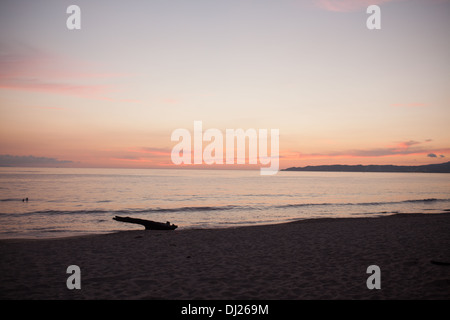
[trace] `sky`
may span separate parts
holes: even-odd
[[[170,141],[173,130],[184,128],[193,133],[194,121],[202,121],[203,129],[218,129],[225,134],[226,129],[279,129],[280,167],[332,164],[380,164],[417,165],[446,162],[450,160],[450,36],[450,0],[132,0],[128,1],[80,0],[1,0],[0,5],[0,165],[72,166],[87,167],[178,168],[171,160],[171,152],[177,142]],[[381,13],[381,29],[369,30],[366,25],[368,5],[378,5]],[[65,12],[71,4],[80,7],[80,30],[68,30],[66,23],[72,14]],[[228,165],[209,166],[234,168]]]

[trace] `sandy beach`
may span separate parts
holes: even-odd
[[[450,213],[439,214],[405,214],[376,218],[320,219],[302,221],[284,224],[226,229],[159,231],[126,231],[113,234],[42,240],[0,240],[0,299],[236,299],[434,299],[450,299],[450,247]],[[81,271],[81,290],[69,290],[66,286],[68,265],[78,265]],[[366,282],[371,275],[366,272],[369,265],[379,265],[381,289],[368,290]]]

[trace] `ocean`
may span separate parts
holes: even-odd
[[[180,169],[97,169],[75,168],[22,168],[2,167],[0,171],[0,238],[48,238],[144,229],[140,225],[118,222],[112,219],[116,215],[133,217],[177,224],[179,229],[198,228],[224,228],[240,226],[280,223],[303,219],[357,217],[374,217],[399,213],[439,213],[450,209],[450,174],[402,173],[305,172],[280,172],[273,176],[261,176],[258,170],[202,170]]]

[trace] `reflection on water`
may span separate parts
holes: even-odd
[[[111,219],[116,215],[124,215],[159,221],[171,221],[183,228],[202,227],[225,227],[241,225],[275,223],[307,218],[327,217],[372,216],[397,212],[438,212],[450,208],[450,183],[447,174],[401,173],[288,172],[281,172],[273,176],[260,176],[259,171],[229,170],[123,169],[37,168],[0,168],[0,237],[49,237],[87,233],[100,233],[141,227],[117,223]],[[27,196],[30,201],[22,202]]]

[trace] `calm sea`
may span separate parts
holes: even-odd
[[[327,172],[281,172],[273,176],[260,176],[259,171],[225,170],[123,169],[10,168],[0,168],[0,238],[46,238],[96,233],[107,233],[123,230],[143,229],[142,226],[117,222],[111,219],[118,215],[175,223],[181,228],[218,228],[248,225],[280,223],[301,219],[328,217],[373,217],[398,213],[438,213],[450,209],[450,174],[400,173],[349,173]],[[29,202],[22,202],[23,198],[28,198]]]

